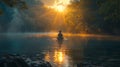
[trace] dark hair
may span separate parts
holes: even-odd
[[[60,29],[59,32],[62,32]]]

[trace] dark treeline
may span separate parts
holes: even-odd
[[[11,7],[17,7],[21,9],[27,9],[27,5],[25,1],[23,0],[0,0],[0,2],[2,2],[8,6]]]
[[[0,0],[0,31],[1,33],[12,32],[42,32],[50,30],[51,29],[46,27],[50,27],[51,17],[51,15],[47,16],[49,15],[44,15],[50,12],[50,10],[45,8],[43,3],[39,0],[39,2],[38,2],[34,0]]]
[[[70,27],[69,31],[73,32],[88,33],[106,34],[109,34],[120,35],[120,12],[119,14],[120,4],[119,6],[120,1],[118,0],[82,0],[79,2],[71,2],[73,3],[69,5],[67,11],[68,11],[66,15],[66,19],[67,19],[66,21],[68,24],[69,29]]]
[[[14,13],[15,15],[14,11],[14,7],[15,8],[19,10],[23,10],[22,11],[27,9],[28,8],[26,2],[22,0],[0,0],[0,32],[2,33],[7,32],[11,24],[9,23],[11,23],[13,18],[14,18]],[[17,21],[16,20],[16,22],[17,22]],[[29,24],[28,23],[28,25],[29,25]]]
[[[107,34],[116,35],[120,35],[120,12],[119,14],[120,6],[119,4],[120,2],[119,0],[80,0],[80,2],[78,1],[72,1],[70,5],[67,6],[65,13],[64,11],[65,16],[65,20],[67,24],[65,28],[67,29],[64,29],[68,32],[75,33],[82,33],[99,34]],[[26,1],[20,0],[0,0],[0,32],[5,32],[8,28],[9,30],[10,21],[12,21],[13,20],[9,20],[14,18],[13,16],[14,12],[12,8],[17,8],[19,10],[19,14],[22,15],[20,18],[22,21],[23,22],[24,20],[24,26],[23,24],[20,29],[21,31],[19,32],[33,32],[48,31],[52,28],[49,27],[52,26],[52,21],[53,23],[56,13],[51,9],[47,9],[43,7],[45,5],[41,2],[39,5],[33,4],[35,1],[31,0],[24,0]],[[19,25],[18,22],[17,24]],[[29,2],[31,3],[28,3]],[[31,4],[32,2],[32,5]]]

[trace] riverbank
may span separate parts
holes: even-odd
[[[50,63],[46,61],[42,58],[41,58],[40,54],[38,54],[35,56],[28,56],[24,55],[10,54],[5,54],[7,55],[2,55],[0,59],[0,67],[52,67]]]

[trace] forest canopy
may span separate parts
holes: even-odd
[[[119,14],[120,6],[119,4],[120,2],[119,0],[113,0],[115,1],[111,0],[82,0],[79,2],[73,2],[69,5],[67,9],[68,11],[68,13],[66,15],[66,20],[67,18],[66,22],[69,24],[69,28],[71,28],[70,31],[73,32],[88,33],[95,33],[110,34],[120,34],[120,26],[119,28],[120,24],[120,12]]]
[[[0,4],[2,4],[2,3],[7,5],[8,7],[15,8],[15,7],[21,9],[27,9],[28,8],[26,2],[22,0],[0,0]],[[0,14],[3,14],[3,10],[1,8],[0,10]]]
[[[67,26],[65,27],[67,32],[76,33],[86,33],[103,34],[109,34],[120,35],[120,14],[119,9],[120,11],[120,4],[119,6],[120,1],[118,0],[81,0],[79,1],[71,1],[71,4],[68,5],[64,14],[65,18],[65,22],[67,23]],[[24,0],[26,1],[22,0],[0,0],[0,4],[4,4],[8,7],[21,9],[24,10],[22,9],[27,9],[29,8],[26,2],[28,1]],[[43,27],[38,27],[40,28],[46,28],[46,27],[42,25],[50,25],[50,23],[52,24],[49,18],[43,17],[45,19],[41,20],[40,19],[38,20],[45,23],[39,25]],[[50,9],[44,8],[40,8],[42,9],[40,14],[46,13],[51,11]],[[3,11],[0,7],[0,15],[3,14],[4,14],[4,9]],[[52,12],[52,13],[54,13],[49,16],[48,17],[52,16],[56,16],[54,15],[53,14],[57,14]],[[28,25],[30,24],[29,22]],[[36,29],[38,28],[33,28]],[[41,30],[43,29],[39,29]],[[46,21],[43,21],[44,20]]]

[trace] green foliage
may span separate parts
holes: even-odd
[[[92,13],[90,12],[92,12],[90,8],[87,6],[91,5],[89,3],[84,1],[85,0],[83,0],[79,2],[73,2],[67,7],[66,12],[66,21],[68,25],[69,29],[70,32],[77,33],[88,33],[88,32],[90,28],[88,27],[89,25],[88,21],[91,21],[89,22],[94,21],[95,21],[95,18],[93,18],[94,14],[93,16]]]
[[[113,34],[120,34],[120,26],[119,28],[120,24],[120,14],[119,9],[120,11],[120,4],[119,6],[120,1],[118,0],[95,0],[97,1],[93,0],[82,0],[79,2],[72,2],[72,4],[70,4],[67,8],[67,12],[65,17],[66,19],[66,21],[68,25],[70,32],[74,32],[87,33],[100,33],[104,34],[102,33]]]
[[[28,8],[28,7],[25,1],[19,0],[0,0],[0,2],[2,2],[3,3],[9,7],[13,8],[17,8],[21,10],[29,9]],[[0,10],[0,14],[1,16],[4,12],[1,8]]]
[[[15,7],[13,6],[17,5],[17,0],[2,0],[2,2],[3,2],[7,5],[11,7]]]
[[[27,9],[27,5],[25,1],[19,0],[1,0],[0,2],[2,2],[10,7],[17,7],[21,9]]]
[[[3,13],[3,10],[1,8],[0,10],[0,15],[4,14]]]
[[[26,3],[24,2],[22,2],[22,4],[20,8],[21,9],[28,9],[28,7]]]
[[[119,25],[120,27],[120,21],[119,23],[120,19],[119,21],[120,17],[120,12],[119,14],[120,6],[119,4],[120,2],[119,0],[113,0],[115,1],[111,0],[108,0],[101,2],[101,4],[100,4],[98,12],[101,14],[105,22],[106,23],[103,23],[104,30],[108,32],[109,33],[116,34],[120,34],[119,30],[120,32],[119,28],[120,29]]]
[[[118,11],[120,8],[119,4],[118,6],[119,3],[118,2],[120,1],[116,0],[112,1],[114,0],[106,0],[105,2],[101,3],[101,5],[99,9],[99,13],[103,15],[104,15],[105,19],[105,20],[116,19],[114,18],[115,16],[117,20],[118,15]]]

